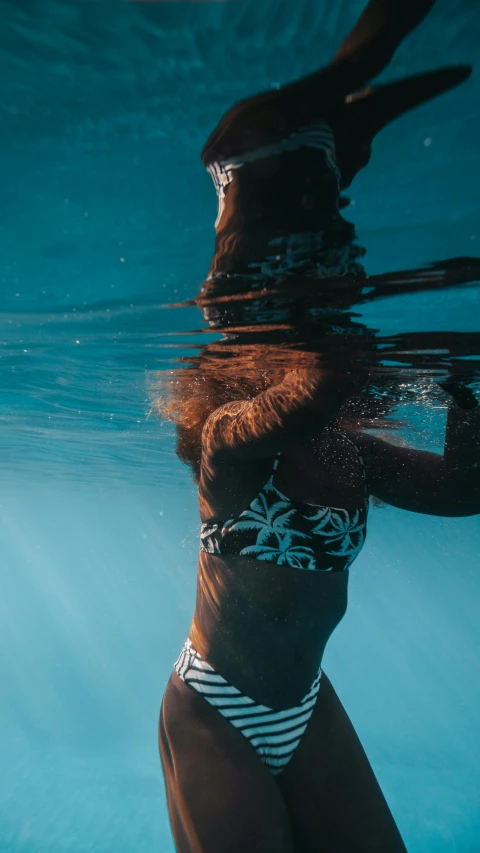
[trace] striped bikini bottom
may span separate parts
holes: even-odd
[[[292,757],[306,729],[316,702],[320,686],[321,674],[320,670],[309,691],[297,706],[278,711],[257,703],[243,694],[220,675],[196,652],[190,640],[187,640],[175,665],[175,671],[182,681],[199,693],[248,740],[270,772],[275,775],[282,772]]]

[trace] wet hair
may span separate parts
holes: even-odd
[[[176,452],[181,461],[189,466],[197,483],[199,478],[202,450],[202,430],[209,416],[215,411],[230,402],[251,400],[273,385],[278,384],[290,369],[319,366],[318,356],[311,352],[292,350],[280,344],[274,347],[258,344],[226,347],[219,342],[203,347],[199,356],[182,360],[184,365],[170,371],[157,372],[150,385],[152,409],[159,416],[175,424],[177,441]],[[360,395],[351,398],[345,405],[337,421],[338,425],[348,430],[393,429],[399,424],[389,417],[397,401],[395,393],[378,387],[378,382],[371,381]]]

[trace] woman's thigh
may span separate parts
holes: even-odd
[[[159,743],[172,832],[178,853],[270,853],[295,853],[288,814],[276,783],[245,738],[196,692],[184,684],[174,672],[169,682],[162,703],[159,724]]]
[[[279,786],[289,811],[294,838],[299,853],[318,853],[325,850],[329,853],[406,853],[406,849],[369,762],[347,714],[327,677],[323,673],[321,686],[315,709],[301,742],[292,759],[278,779]]]

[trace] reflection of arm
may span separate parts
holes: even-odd
[[[342,104],[346,96],[361,89],[387,66],[400,43],[422,20],[434,4],[434,0],[370,0],[357,23],[330,64],[307,76],[274,90],[266,91],[238,103],[228,110],[208,140],[202,153],[202,160],[206,166],[215,160],[221,160],[279,139],[302,125],[325,116],[326,112]]]
[[[336,54],[332,63],[333,67],[341,62],[345,62],[352,67],[352,71],[357,69],[356,85],[363,84],[381,72],[389,62],[401,42],[423,19],[433,7],[435,0],[370,0],[353,29]]]
[[[371,436],[364,436],[355,439],[364,456],[370,492],[385,502],[406,510],[441,516],[466,516],[480,513],[480,408],[465,410],[450,405],[448,413],[443,455],[395,446]]]
[[[416,28],[434,5],[435,0],[370,0],[355,26],[340,48],[330,65],[302,79],[284,87],[283,92],[292,99],[290,106],[297,114],[297,120],[309,121],[318,116],[318,103],[323,101],[325,106],[333,106],[335,98],[340,99],[363,88],[370,80],[380,74],[389,63],[400,44],[411,31]]]
[[[300,443],[319,432],[335,417],[353,388],[353,381],[347,376],[341,376],[336,372],[315,369],[290,371],[281,383],[265,391],[250,401],[240,401],[227,404],[213,413],[206,422],[203,434],[203,446],[209,455],[233,455],[240,458],[251,459],[262,458],[276,454],[287,446]]]

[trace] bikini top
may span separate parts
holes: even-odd
[[[355,449],[362,467],[365,490],[364,499],[361,506],[354,510],[312,504],[292,500],[277,489],[273,482],[280,455],[276,456],[270,478],[245,510],[237,517],[223,521],[212,519],[202,524],[200,536],[200,548],[205,552],[217,555],[237,555],[304,570],[329,571],[344,571],[352,564],[363,546],[365,539],[368,508],[368,496],[364,463],[358,448],[347,436],[343,436]]]

